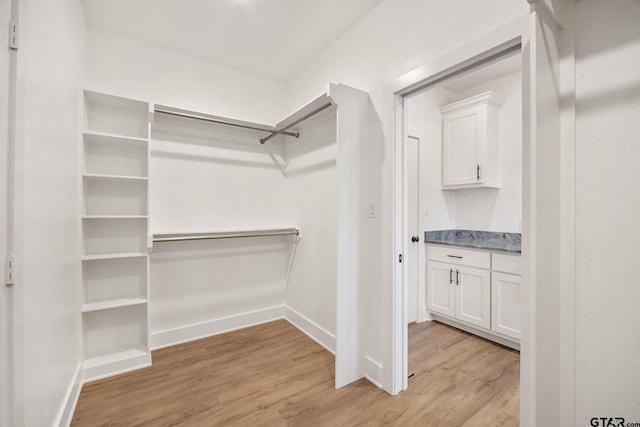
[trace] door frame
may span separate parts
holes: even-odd
[[[6,74],[0,73],[7,92],[5,108],[6,112],[1,119],[4,133],[1,137],[0,149],[4,151],[4,175],[0,180],[0,185],[4,186],[2,194],[3,210],[1,217],[3,222],[0,226],[6,239],[6,246],[0,251],[3,280],[5,275],[5,257],[16,256],[20,253],[20,243],[19,222],[21,221],[18,162],[18,153],[21,147],[18,143],[24,133],[23,111],[24,103],[24,66],[19,59],[18,48],[14,49],[7,47],[3,61],[3,68],[6,60]],[[1,405],[5,412],[0,415],[0,425],[20,425],[24,424],[24,393],[23,374],[24,370],[22,308],[22,289],[21,285],[22,269],[20,260],[16,259],[14,270],[14,285],[8,285],[2,280],[2,318],[0,325],[4,330],[0,337],[0,348],[3,354],[0,358],[0,372],[5,380],[1,385],[2,389],[0,393]],[[1,14],[17,24],[22,23],[20,15],[23,8],[21,0],[11,0],[3,4]]]
[[[391,252],[390,269],[389,305],[383,305],[383,312],[390,325],[383,360],[391,366],[386,371],[384,386],[393,395],[407,388],[408,340],[404,308],[407,292],[407,267],[398,259],[407,249],[406,228],[406,150],[404,137],[407,133],[406,98],[440,82],[448,77],[461,73],[505,54],[506,50],[516,48],[523,53],[523,265],[523,323],[520,374],[520,420],[523,427],[536,425],[537,413],[545,411],[548,400],[541,391],[557,373],[538,370],[537,353],[549,353],[543,348],[537,348],[536,338],[559,328],[562,333],[558,350],[560,377],[558,395],[560,408],[559,420],[571,424],[575,417],[575,234],[570,225],[575,218],[575,130],[575,105],[571,90],[575,87],[572,26],[560,40],[562,52],[559,65],[561,86],[555,89],[567,92],[561,94],[562,109],[560,115],[561,126],[559,138],[561,143],[560,188],[555,191],[562,196],[562,206],[555,213],[560,215],[564,225],[561,229],[561,243],[559,247],[551,247],[535,239],[540,219],[533,214],[541,209],[540,195],[549,188],[539,189],[535,184],[538,174],[545,170],[534,161],[537,142],[532,130],[531,89],[524,85],[533,84],[530,75],[532,65],[529,60],[529,39],[534,23],[561,30],[553,12],[543,0],[528,0],[532,11],[442,56],[386,85],[384,93],[388,125],[392,131],[389,136],[391,171],[391,219],[387,248]],[[560,261],[559,293],[560,325],[547,325],[538,314],[536,303],[536,275],[535,252],[552,250]],[[570,16],[572,8],[568,7],[563,15]]]
[[[395,261],[392,268],[391,329],[391,353],[388,359],[391,364],[391,377],[390,392],[395,395],[408,388],[408,341],[406,303],[408,265],[399,261],[402,254],[407,252],[407,207],[406,146],[405,137],[408,133],[406,102],[407,98],[436,85],[442,81],[503,57],[511,52],[522,51],[523,43],[527,40],[530,16],[526,14],[483,36],[442,56],[422,67],[401,77],[385,87],[386,101],[393,118],[392,149],[392,175],[393,181],[391,242]],[[535,364],[531,357],[535,352],[529,328],[529,324],[535,324],[535,302],[532,298],[531,286],[525,286],[523,298],[523,311],[531,314],[523,318],[523,348],[521,362],[521,413],[524,419],[529,417],[535,407],[535,394],[530,391],[536,377]],[[531,253],[534,242],[523,238],[523,254]],[[523,200],[529,196],[529,188],[523,188]],[[524,157],[527,150],[523,150],[523,162],[528,161]]]

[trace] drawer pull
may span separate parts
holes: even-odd
[[[460,256],[452,255],[447,254],[446,256],[452,258],[462,259],[464,257]]]

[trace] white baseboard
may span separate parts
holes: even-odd
[[[454,327],[497,343],[514,349],[520,351],[520,343],[510,338],[506,338],[501,336],[496,333],[478,328],[459,322],[455,320],[432,313],[433,319],[440,322]]]
[[[74,374],[71,382],[68,387],[67,391],[65,394],[64,405],[60,408],[56,423],[53,424],[60,427],[66,427],[70,426],[72,420],[82,387],[81,368],[83,364],[79,363]]]
[[[366,355],[365,360],[365,370],[364,377],[369,381],[381,389],[385,389],[379,379],[382,378],[383,372],[383,365],[370,357]]]
[[[277,306],[250,312],[244,313],[199,323],[166,330],[162,331],[152,332],[150,337],[151,343],[151,349],[155,350],[196,340],[227,332],[252,326],[284,318],[284,306]]]
[[[329,332],[298,312],[288,306],[285,306],[284,315],[285,319],[323,347],[330,352],[335,355],[336,339],[335,335]]]

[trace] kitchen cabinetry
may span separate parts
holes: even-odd
[[[512,255],[498,254],[493,254],[493,263],[491,276],[492,286],[492,316],[491,329],[495,332],[520,340],[521,332],[522,315],[521,300],[522,289],[521,266],[521,257]]]
[[[484,337],[517,348],[520,337],[521,315],[521,256],[447,246],[427,245],[427,308],[436,319]]]
[[[499,187],[499,178],[498,110],[502,107],[505,99],[491,91],[467,99],[440,107],[443,120],[443,189],[455,189],[485,187]]]
[[[477,253],[458,249],[450,250],[429,245],[428,253],[434,261],[428,264],[427,278],[428,282],[427,305],[428,309],[483,328],[490,328],[491,314],[490,306],[491,302],[490,275],[489,269],[490,265],[488,254]]]

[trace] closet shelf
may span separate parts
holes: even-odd
[[[92,357],[87,357],[84,361],[83,368],[85,370],[123,361],[139,358],[146,358],[150,354],[141,347],[137,347],[135,348],[122,348],[109,353]]]
[[[148,215],[84,215],[83,214],[82,219],[89,219],[87,220],[96,219],[148,219]]]
[[[117,134],[108,133],[104,132],[88,131],[84,131],[83,136],[91,138],[84,141],[96,141],[114,143],[132,143],[147,144],[149,139],[139,137]]]
[[[86,173],[82,175],[84,179],[93,180],[129,181],[141,181],[145,182],[148,181],[148,177],[134,176],[113,175],[101,174],[88,174]]]
[[[293,235],[299,236],[300,232],[299,228],[283,228],[279,229],[244,230],[240,231],[211,231],[203,232],[181,233],[153,233],[153,242],[159,242],[181,241],[194,240],[220,239],[237,238]]]
[[[103,260],[116,259],[131,258],[144,257],[148,255],[147,253],[143,252],[120,252],[118,253],[113,253],[97,254],[85,255],[81,257],[81,261]]]
[[[204,121],[216,124],[253,130],[270,134],[259,139],[260,144],[264,144],[273,138],[279,135],[283,135],[298,138],[299,132],[296,126],[306,120],[314,116],[324,110],[335,105],[331,98],[325,92],[284,119],[274,126],[270,126],[266,125],[218,116],[157,104],[154,107],[154,113]]]
[[[145,298],[137,297],[135,298],[125,298],[89,303],[82,305],[82,312],[84,313],[118,308],[145,304],[148,302]]]

